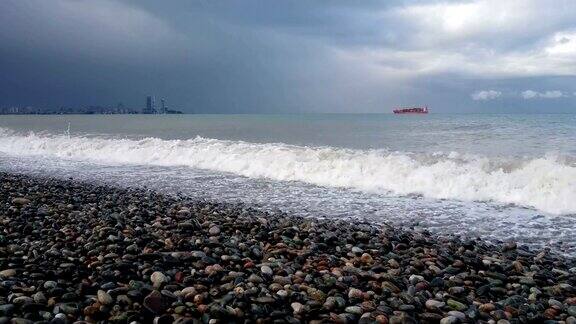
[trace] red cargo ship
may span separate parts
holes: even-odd
[[[427,106],[425,107],[416,107],[398,108],[393,110],[394,114],[428,114],[428,110]]]

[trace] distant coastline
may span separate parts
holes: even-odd
[[[18,106],[0,107],[0,115],[65,115],[76,114],[88,115],[105,114],[105,115],[116,114],[183,114],[182,111],[174,109],[169,109],[165,99],[161,99],[161,106],[157,108],[156,105],[156,101],[154,96],[146,96],[146,106],[142,108],[129,108],[120,103],[115,106],[103,106],[97,105],[73,107],[67,107],[63,106],[56,108],[25,106]]]
[[[109,111],[101,112],[72,111],[53,111],[31,112],[16,112],[16,113],[0,111],[0,115],[155,115],[178,114],[185,114],[184,112],[175,110],[171,110],[161,114],[152,114],[137,112],[113,112]]]
[[[74,108],[48,109],[29,107],[14,107],[4,108],[0,107],[0,115],[138,115],[154,115],[177,114],[185,114],[181,111],[177,110],[167,110],[161,113],[149,113],[140,111],[133,109],[102,107]]]

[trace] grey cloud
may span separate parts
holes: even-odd
[[[480,93],[472,106],[470,96],[480,89],[504,93],[519,92],[523,89],[565,89],[564,94],[575,90],[576,60],[572,48],[576,17],[573,2],[561,0],[554,6],[543,6],[539,1],[524,1],[524,11],[512,12],[508,23],[486,16],[487,24],[473,15],[456,26],[444,25],[452,19],[437,20],[460,8],[451,5],[480,3],[482,11],[490,7],[492,0],[452,2],[420,1],[169,1],[134,0],[72,1],[8,0],[0,3],[0,104],[68,105],[89,104],[114,104],[120,100],[129,106],[141,106],[145,95],[151,93],[166,98],[173,107],[196,112],[383,112],[395,105],[427,103],[439,107],[436,111],[485,111],[491,105],[509,105],[512,112],[531,107],[516,96],[497,95],[491,92]],[[547,18],[521,28],[534,12]],[[514,8],[518,0],[506,0],[501,3],[502,8]],[[451,33],[450,28],[460,28],[458,33]]]

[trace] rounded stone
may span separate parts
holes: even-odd
[[[39,291],[32,296],[35,302],[39,304],[45,304],[47,300],[47,299],[43,292]]]
[[[364,294],[363,293],[362,291],[356,288],[350,288],[348,293],[348,297],[351,299],[354,298],[358,299],[362,299]]]
[[[10,278],[15,276],[16,274],[17,273],[15,269],[8,269],[0,271],[0,277],[5,278]]]
[[[158,314],[162,313],[163,309],[162,297],[161,293],[155,290],[148,295],[144,298],[144,305],[147,309],[156,314]]]
[[[23,205],[29,204],[31,201],[29,199],[22,197],[17,197],[13,199],[12,200],[12,204],[24,206]]]
[[[271,276],[273,275],[273,271],[270,266],[265,265],[260,268],[262,274],[269,276]]]
[[[54,281],[46,281],[45,283],[44,281],[43,287],[46,289],[53,289],[57,287],[57,283]]]
[[[213,226],[211,226],[209,230],[209,234],[213,236],[220,234],[221,230],[219,226],[215,225]]]
[[[287,297],[288,296],[288,292],[286,290],[280,289],[282,290],[279,290],[275,293],[279,296],[283,298]]]
[[[464,321],[466,319],[466,315],[463,313],[459,311],[450,311],[446,314],[457,318],[461,321]]]
[[[349,306],[345,308],[345,312],[348,313],[357,315],[361,315],[363,312],[362,308],[358,306]]]
[[[425,304],[426,308],[430,310],[437,310],[443,308],[446,304],[443,302],[437,300],[431,299],[429,300],[427,300]]]
[[[466,305],[462,303],[452,299],[448,299],[447,301],[447,305],[454,310],[457,310],[462,311],[466,309],[467,309],[467,307]]]
[[[457,318],[453,316],[448,316],[446,317],[445,317],[440,320],[440,324],[455,324],[459,322],[458,318]]]
[[[157,288],[161,287],[163,283],[164,283],[167,281],[167,277],[161,272],[157,271],[153,273],[152,273],[150,277],[151,282],[152,282],[154,287]]]
[[[293,312],[295,315],[300,314],[302,313],[304,309],[304,305],[298,302],[293,302],[292,304],[291,302],[291,307],[293,310]]]
[[[98,290],[97,295],[97,299],[101,304],[105,305],[109,305],[113,303],[113,299],[112,296],[103,290]]]
[[[372,263],[373,261],[373,259],[371,255],[367,253],[363,253],[360,258],[363,263],[368,264]]]

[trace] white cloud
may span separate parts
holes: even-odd
[[[521,93],[521,97],[525,99],[530,99],[535,98],[539,96],[539,93],[531,90],[526,90]]]
[[[476,77],[482,79],[490,79],[524,77],[557,76],[576,76],[576,51],[572,56],[547,53],[547,47],[539,47],[528,50],[522,50],[500,53],[496,53],[490,49],[478,48],[461,51],[446,50],[434,48],[417,50],[404,49],[400,50],[391,48],[377,49],[366,48],[347,50],[349,56],[355,56],[358,61],[370,62],[385,69],[401,75],[415,77],[423,75],[432,75],[446,73],[452,73]]]
[[[471,98],[476,101],[482,101],[493,100],[499,98],[503,94],[499,91],[493,90],[481,90],[471,94]]]
[[[395,7],[381,14],[381,20],[392,24],[398,41],[392,41],[380,47],[376,46],[357,47],[342,49],[362,60],[370,62],[402,75],[416,77],[424,74],[453,73],[480,78],[502,78],[556,76],[576,76],[576,1],[560,1],[555,7],[539,0],[474,0],[462,2],[436,2]]]
[[[559,90],[550,90],[541,92],[532,90],[524,90],[519,95],[520,97],[527,100],[540,98],[545,99],[554,99],[566,97],[570,97],[570,94]],[[478,101],[485,101],[494,100],[502,97],[502,92],[495,90],[480,90],[475,92],[470,95],[473,100]],[[576,96],[576,93],[573,94]]]
[[[527,90],[522,92],[521,92],[520,96],[525,99],[533,99],[537,98],[554,99],[564,97],[568,96],[561,91],[557,90],[552,90],[543,92],[539,92],[531,90]]]
[[[540,96],[543,98],[558,98],[563,97],[565,96],[562,91],[555,90],[553,91],[547,91],[541,94]]]
[[[395,14],[417,26],[417,38],[429,44],[434,42],[443,43],[465,39],[472,37],[487,36],[494,34],[513,33],[525,33],[535,29],[527,23],[543,14],[539,7],[539,2],[534,0],[479,0],[466,2],[439,2],[411,5],[399,8],[394,10]]]

